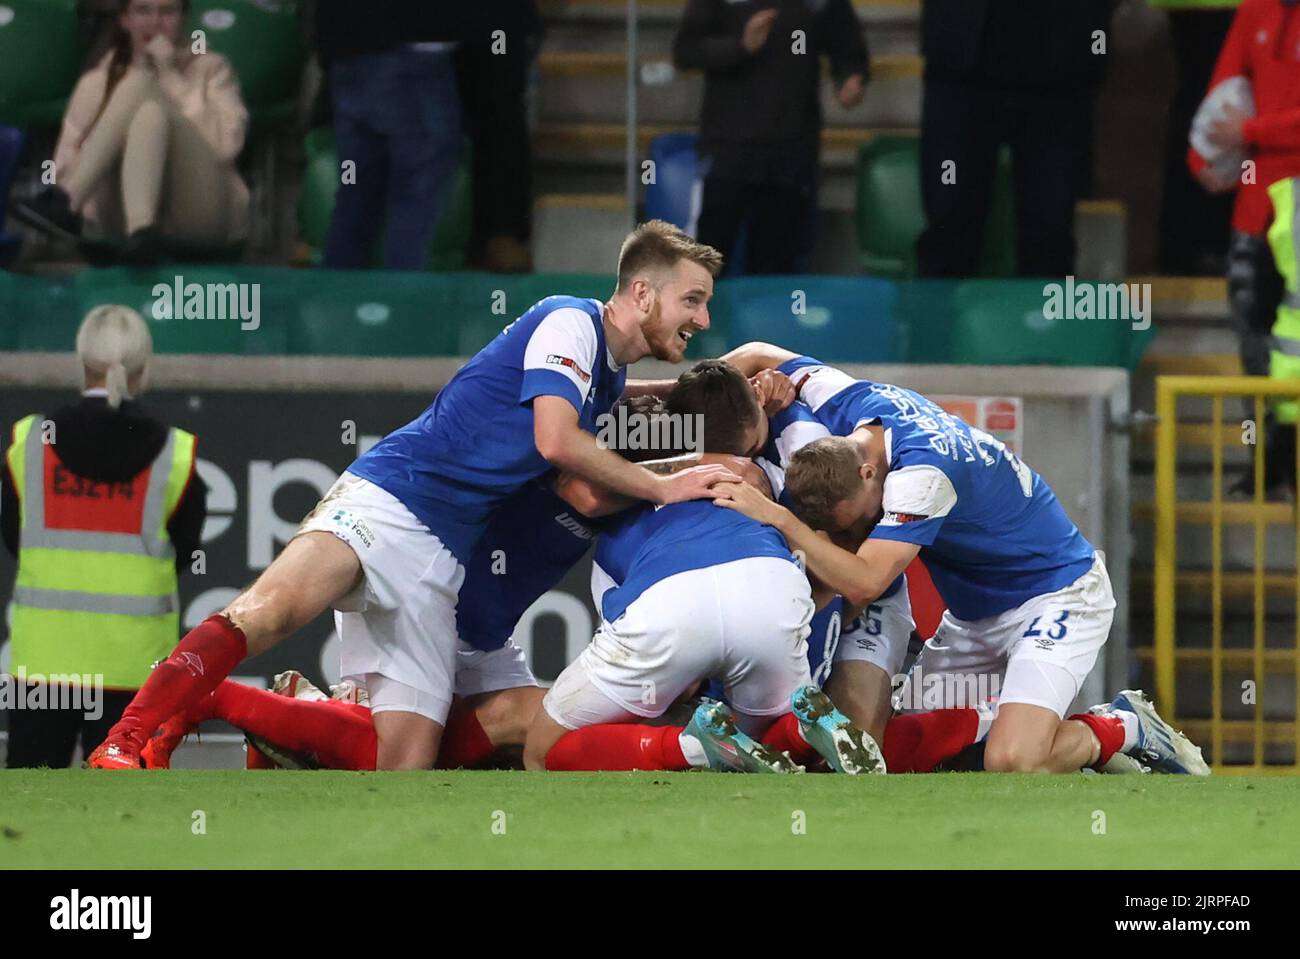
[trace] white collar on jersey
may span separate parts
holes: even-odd
[[[884,430],[884,447],[886,463],[887,468],[892,465],[892,428],[885,427]],[[879,417],[861,419],[855,426],[855,430],[860,426],[883,425]]]

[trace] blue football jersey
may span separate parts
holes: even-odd
[[[528,484],[496,510],[468,563],[457,606],[457,629],[460,639],[477,649],[488,651],[500,648],[510,639],[521,616],[538,598],[557,585],[593,544],[597,527],[552,491],[545,479]]]
[[[367,479],[394,495],[464,564],[469,560],[493,511],[514,492],[552,469],[535,447],[532,400],[541,395],[561,396],[576,408],[582,428],[597,433],[597,417],[608,413],[623,391],[627,371],[615,365],[608,351],[599,301],[554,295],[537,303],[507,327],[457,373],[419,417],[383,439],[349,466],[351,472]]]
[[[832,434],[846,437],[862,424],[882,425],[888,469],[884,484],[883,516],[869,536],[914,544],[954,617],[975,621],[1010,610],[1033,598],[1065,587],[1089,570],[1095,551],[1064,511],[1048,484],[996,438],[973,427],[915,392],[892,385],[856,380],[809,357],[800,357],[781,366],[794,381],[802,398]]]
[[[795,562],[784,538],[778,531],[705,499],[657,507],[649,504],[636,507],[620,515],[598,541],[595,559],[599,575],[607,578],[608,588],[595,598],[605,620],[612,623],[649,587],[678,573],[715,566],[750,557],[773,557]]]

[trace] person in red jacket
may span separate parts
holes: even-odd
[[[1273,214],[1266,188],[1271,182],[1300,174],[1300,0],[1243,0],[1221,51],[1207,93],[1207,101],[1226,100],[1207,119],[1200,138],[1195,125],[1187,160],[1194,175],[1211,192],[1237,191],[1233,215],[1228,271],[1231,314],[1241,340],[1242,367],[1250,375],[1268,375],[1268,335],[1281,291],[1265,235]],[[1225,95],[1235,87],[1248,90],[1253,110]],[[1235,156],[1246,163],[1224,165],[1214,159]]]

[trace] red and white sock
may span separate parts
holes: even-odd
[[[1136,745],[1138,729],[1137,715],[1127,710],[1115,710],[1106,714],[1082,713],[1068,717],[1067,719],[1080,721],[1089,727],[1099,743],[1099,755],[1092,768],[1099,769],[1103,766],[1118,752],[1124,752]]]
[[[107,740],[125,736],[141,749],[155,729],[174,714],[188,710],[218,686],[247,654],[247,643],[243,632],[223,615],[212,615],[187,633],[168,658],[156,667],[110,731]]]
[[[573,771],[686,770],[693,764],[687,760],[681,740],[684,727],[625,724],[599,724],[569,732],[559,739],[546,755],[546,769],[553,771]]]

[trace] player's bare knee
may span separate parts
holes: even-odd
[[[248,645],[249,655],[254,655],[271,647],[291,633],[296,626],[290,598],[281,591],[260,590],[256,583],[229,604],[221,613],[244,633]]]
[[[1012,773],[1034,773],[1050,771],[1047,764],[1050,750],[1036,743],[1008,741],[989,743],[985,751],[984,764],[986,771]]]

